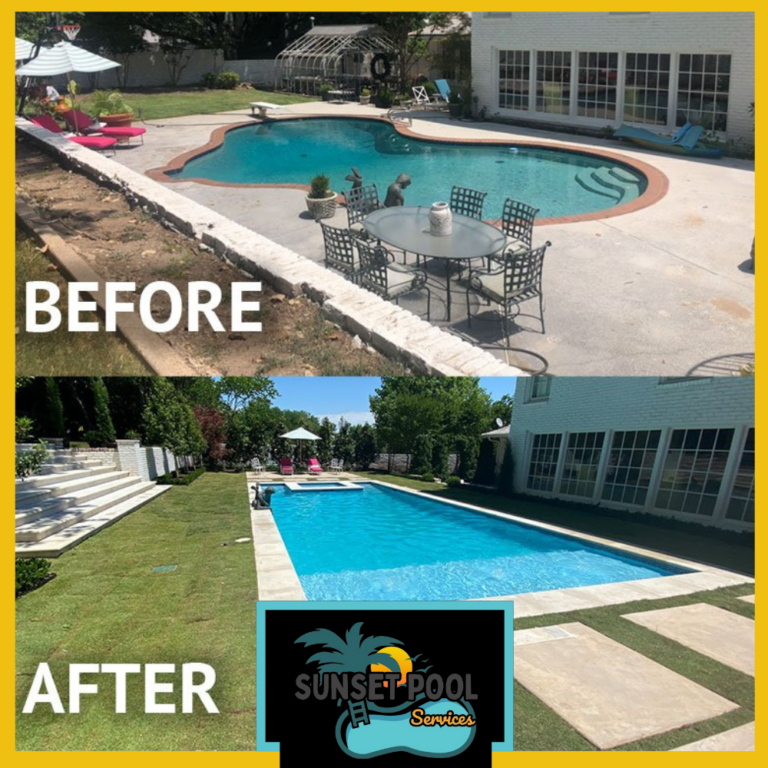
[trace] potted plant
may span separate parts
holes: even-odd
[[[463,106],[460,94],[451,91],[448,102],[449,104],[449,113],[451,118],[458,119],[462,117],[463,113]]]
[[[360,96],[359,101],[361,105],[366,105],[370,104],[371,98],[371,90],[368,88],[363,88],[360,92]]]
[[[320,91],[321,97],[323,101],[330,101],[330,92],[334,90],[333,84],[328,83],[323,83],[320,87]]]
[[[321,174],[312,179],[310,192],[306,198],[307,207],[309,212],[317,222],[321,219],[332,218],[335,214],[337,206],[337,194],[330,189],[330,180],[327,175]]]
[[[109,91],[95,91],[92,97],[92,108],[97,118],[108,126],[113,127],[127,127],[131,125],[133,116],[133,110],[125,101],[123,94],[117,90]]]

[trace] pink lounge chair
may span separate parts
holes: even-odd
[[[65,136],[68,140],[91,149],[98,150],[104,150],[112,148],[114,153],[114,147],[117,143],[117,139],[104,136]],[[60,135],[64,134],[63,130],[52,116],[45,114],[30,117],[30,121],[36,125],[52,133]]]
[[[279,466],[281,475],[293,475],[294,469],[292,462],[289,458],[283,458],[279,460]]]
[[[136,127],[111,127],[107,126],[103,127],[95,120],[88,115],[77,109],[73,109],[66,112],[61,113],[61,115],[73,131],[84,135],[99,134],[127,142],[132,138],[140,137],[143,145],[143,136],[146,132],[146,128]]]
[[[323,470],[317,458],[310,458],[307,463],[307,468],[310,475],[318,475],[322,474]]]

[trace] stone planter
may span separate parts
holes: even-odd
[[[362,105],[369,105],[371,101],[371,96],[369,95],[366,96],[362,95],[359,98],[359,103]]]
[[[130,127],[132,124],[133,113],[123,113],[119,114],[102,116],[98,118],[99,122],[105,123],[109,127]]]
[[[314,219],[317,221],[324,219],[332,218],[335,214],[337,206],[337,196],[335,192],[331,192],[328,197],[321,199],[315,199],[308,196],[306,198],[307,209]]]

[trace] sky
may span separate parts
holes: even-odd
[[[369,407],[369,398],[379,385],[380,379],[375,377],[277,377],[273,379],[279,395],[273,404],[283,409],[307,411],[321,419],[326,416],[335,424],[342,417],[351,424],[374,423]],[[480,377],[480,384],[490,395],[494,401],[500,399],[504,394],[514,395],[516,378],[488,378]]]

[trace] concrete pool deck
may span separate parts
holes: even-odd
[[[716,567],[613,541],[455,501],[439,500],[444,504],[569,537],[586,543],[610,548],[626,555],[650,559],[693,572],[638,580],[477,599],[515,602],[515,618],[525,618],[633,602],[681,596],[735,585],[755,583],[753,578]],[[259,600],[307,600],[291,558],[270,509],[255,510],[251,507],[254,498],[253,483],[264,479],[263,475],[248,472],[247,480],[256,565]],[[374,484],[424,498],[421,492],[376,480],[356,478],[352,472],[342,479],[353,480],[361,485]],[[276,482],[284,482],[286,478],[279,478]]]
[[[657,203],[636,212],[595,221],[541,225],[535,229],[534,242],[553,241],[545,266],[544,285],[547,335],[542,335],[537,318],[523,315],[511,340],[512,352],[502,348],[499,322],[476,322],[468,329],[464,305],[464,286],[454,283],[454,321],[445,323],[443,270],[432,274],[433,322],[485,347],[503,361],[534,373],[546,369],[555,375],[704,375],[731,374],[754,361],[754,275],[747,267],[754,230],[754,162],[731,159],[708,161],[654,153],[616,142],[485,123],[458,122],[434,113],[414,113],[412,131],[427,138],[519,141],[607,150],[654,166],[669,179],[669,193]],[[302,189],[221,186],[178,181],[169,187],[317,263],[323,259],[321,228],[307,216]],[[117,153],[117,161],[142,173],[165,166],[176,156],[207,143],[213,130],[251,120],[248,110],[231,113],[150,121],[144,145]],[[286,115],[340,115],[381,117],[381,110],[350,104],[312,103],[285,107]],[[426,302],[417,298],[403,301],[403,306],[423,314]],[[331,224],[346,227],[346,213],[340,208]],[[482,187],[481,179],[454,179],[457,184]],[[347,186],[340,180],[332,180],[338,192]],[[392,179],[400,172],[394,157]]]

